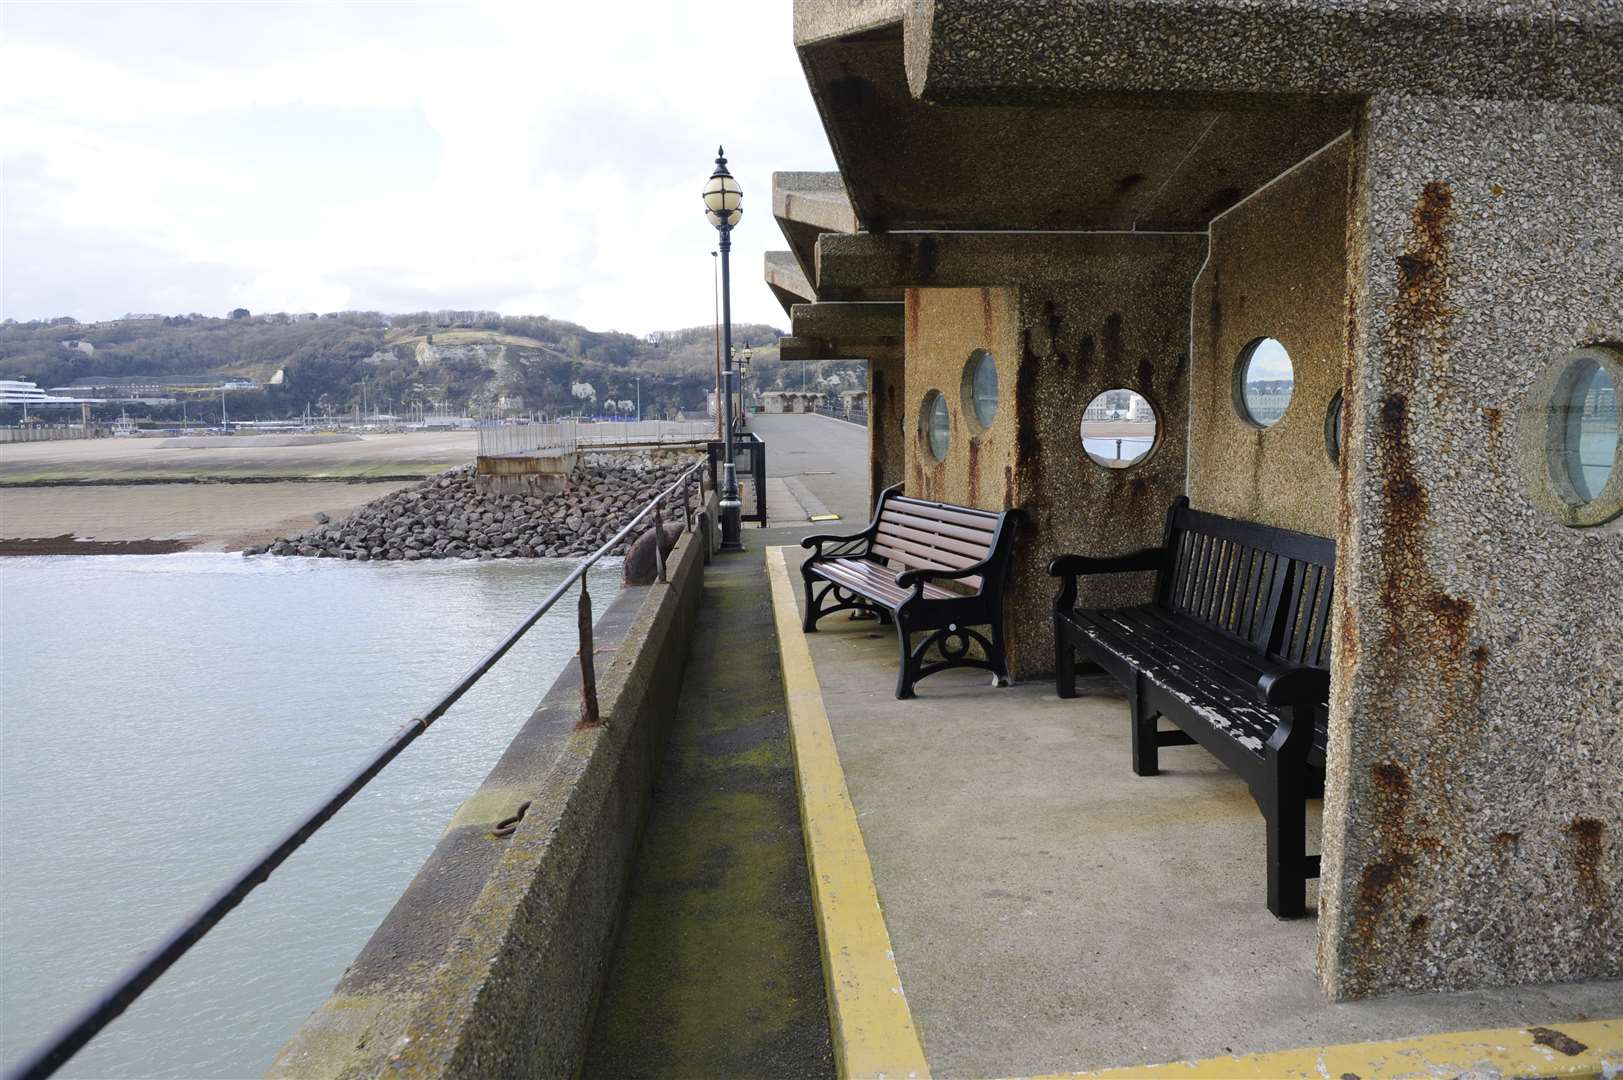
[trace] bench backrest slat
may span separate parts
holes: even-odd
[[[1181,499],[1168,515],[1167,544],[1172,560],[1157,582],[1158,603],[1243,642],[1259,653],[1295,664],[1328,667],[1335,556],[1333,540],[1193,510]]]
[[[959,570],[978,564],[990,558],[1001,537],[1002,514],[906,498],[892,490],[883,496],[875,522],[871,549],[872,554],[905,568]],[[972,575],[952,583],[978,592],[983,586],[982,576]]]
[[[915,541],[929,547],[955,553],[966,558],[964,565],[981,561],[987,556],[990,547],[984,542],[972,542],[940,532],[901,523],[897,516],[880,519],[877,531],[880,537],[886,536]]]

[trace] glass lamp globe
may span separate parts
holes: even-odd
[[[726,167],[726,159],[720,147],[716,161],[716,168],[704,187],[703,194],[707,218],[713,226],[719,229],[736,225],[741,217],[741,188]]]

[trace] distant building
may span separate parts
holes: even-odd
[[[0,380],[0,407],[11,406],[22,406],[26,408],[43,408],[75,406],[85,404],[100,404],[102,399],[83,398],[71,396],[62,396],[42,390],[33,381],[17,380]]]
[[[92,355],[95,350],[94,346],[91,342],[80,339],[68,339],[61,342],[62,347],[67,350],[78,351],[86,355]]]

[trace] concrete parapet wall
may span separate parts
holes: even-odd
[[[679,692],[707,554],[707,529],[683,537],[670,556],[668,585],[626,589],[598,622],[600,725],[580,728],[578,664],[566,669],[479,790],[459,809],[434,852],[324,1005],[299,1030],[269,1070],[273,1077],[568,1077],[579,1068],[592,1008],[604,974],[647,798],[671,711]],[[529,803],[513,835],[498,839],[491,830]]]

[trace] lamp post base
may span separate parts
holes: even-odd
[[[720,548],[724,551],[744,551],[742,540],[741,503],[737,497],[724,497],[718,503],[721,532]]]

